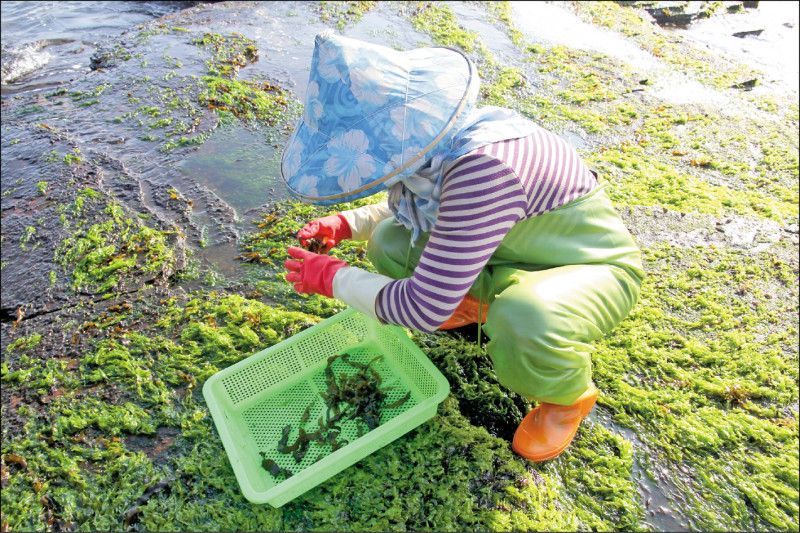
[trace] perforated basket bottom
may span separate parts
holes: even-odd
[[[267,503],[279,507],[321,483],[433,417],[437,407],[449,392],[448,382],[401,328],[380,324],[354,309],[347,309],[212,376],[203,387],[203,393],[243,493],[251,503]],[[286,444],[290,446],[297,441],[304,414],[309,407],[309,417],[301,426],[307,434],[320,429],[320,417],[327,424],[327,407],[320,393],[327,391],[325,372],[329,356],[349,352],[352,362],[366,364],[380,356],[372,365],[381,378],[381,387],[387,389],[378,427],[361,435],[368,428],[360,421],[340,420],[338,440],[342,446],[334,451],[329,444],[312,440],[304,456],[296,462],[294,454],[281,454],[277,449],[285,427],[289,426]],[[264,469],[260,453],[293,475],[285,478],[281,472],[276,476]],[[359,370],[338,358],[332,368],[337,373],[353,374]],[[388,408],[407,395],[408,399],[399,406]]]
[[[272,459],[280,467],[296,474],[333,452],[329,444],[313,441],[301,461],[297,462],[293,455],[277,452],[278,444],[283,435],[283,430],[287,425],[291,427],[287,442],[290,446],[297,440],[301,426],[308,434],[320,429],[320,421],[324,422],[331,416],[320,392],[327,392],[326,377],[323,368],[289,388],[279,390],[243,411],[242,416],[249,436],[265,459]],[[419,401],[414,392],[382,357],[372,363],[371,367],[376,370],[381,379],[380,386],[387,395],[382,405],[387,406],[399,401],[407,394],[412,394],[403,404],[393,408],[381,407],[380,412],[380,425],[385,423],[415,406]],[[355,420],[343,420],[336,424],[341,429],[336,439],[344,445],[353,442],[368,432],[366,425]],[[366,364],[382,354],[375,348],[367,345],[355,350],[349,350],[350,360],[356,363]],[[337,378],[342,374],[353,375],[358,370],[340,358],[334,361],[331,367]],[[300,423],[310,405],[309,414],[306,423]],[[283,475],[275,478],[276,484],[284,480]]]

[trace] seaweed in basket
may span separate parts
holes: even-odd
[[[288,441],[293,426],[287,424],[282,430],[282,435],[277,446],[277,451],[282,454],[292,454],[296,463],[300,463],[306,455],[312,443],[316,442],[320,446],[329,446],[332,452],[348,444],[347,440],[341,438],[341,424],[348,421],[355,421],[359,438],[380,425],[380,410],[401,407],[410,397],[410,391],[393,403],[386,405],[387,392],[393,387],[382,387],[382,377],[372,365],[383,357],[375,357],[367,363],[354,362],[348,352],[329,357],[324,371],[326,390],[319,393],[325,403],[326,409],[324,416],[320,416],[317,421],[318,430],[308,433],[303,426],[308,422],[314,402],[307,406],[300,420],[299,434],[295,442],[290,445]],[[260,452],[263,458],[262,467],[276,477],[283,476],[287,478],[291,476],[291,471],[280,467],[272,459],[266,459],[266,452]],[[343,372],[335,373],[332,364],[338,359],[349,365],[357,371],[352,374]],[[315,462],[323,458],[325,454],[319,454]]]
[[[266,452],[259,452],[262,458],[261,466],[271,474],[275,477],[283,476],[287,479],[292,476],[292,472],[279,466],[274,460],[266,458]]]

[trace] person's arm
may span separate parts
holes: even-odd
[[[287,251],[292,258],[283,263],[288,271],[286,278],[298,292],[309,294],[314,293],[339,299],[356,309],[379,321],[375,313],[375,302],[378,292],[392,279],[378,274],[374,274],[356,267],[349,267],[346,262],[332,256],[312,252],[299,247],[289,247]]]
[[[348,223],[352,233],[352,240],[360,241],[367,240],[376,226],[383,220],[394,215],[387,203],[383,202],[384,203],[367,205],[351,210],[340,213]]]
[[[386,283],[378,293],[375,308],[377,317],[382,321],[422,331],[435,331],[452,315],[506,234],[517,222],[525,217],[527,201],[518,177],[506,164],[489,155],[468,154],[455,162],[445,175],[438,218],[418,264],[411,277]]]
[[[290,248],[290,254],[300,260],[287,261],[286,265],[290,272],[287,277],[299,292],[315,292],[336,298],[380,321],[429,332],[436,330],[451,316],[508,231],[525,216],[526,198],[516,174],[506,165],[492,156],[468,154],[455,162],[445,175],[438,219],[412,277],[398,280],[345,265],[343,261],[297,248]]]

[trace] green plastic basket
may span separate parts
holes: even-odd
[[[358,311],[347,309],[212,376],[203,387],[203,393],[242,492],[250,502],[280,507],[433,417],[439,404],[449,395],[449,383],[400,327],[381,324]],[[383,404],[388,407],[410,393],[409,399],[397,407],[381,409],[380,426],[359,437],[355,420],[342,424],[340,436],[350,443],[332,452],[330,448],[314,442],[299,464],[291,454],[278,453],[277,446],[286,425],[292,425],[289,444],[296,440],[299,425],[309,405],[313,404],[304,427],[308,433],[317,429],[319,416],[325,417],[327,409],[319,391],[326,392],[324,372],[329,356],[348,352],[352,361],[368,363],[378,356],[384,356],[372,364],[382,378],[381,387],[391,387]],[[261,453],[292,473],[291,478],[275,477],[263,468]]]

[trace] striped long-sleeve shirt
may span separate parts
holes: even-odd
[[[539,127],[530,135],[519,139],[503,141],[485,146],[458,158],[444,174],[438,218],[412,277],[390,282],[379,292],[375,312],[384,321],[422,331],[435,331],[451,316],[507,233],[520,221],[540,215],[585,195],[598,186],[597,180],[572,147],[556,135]]]

